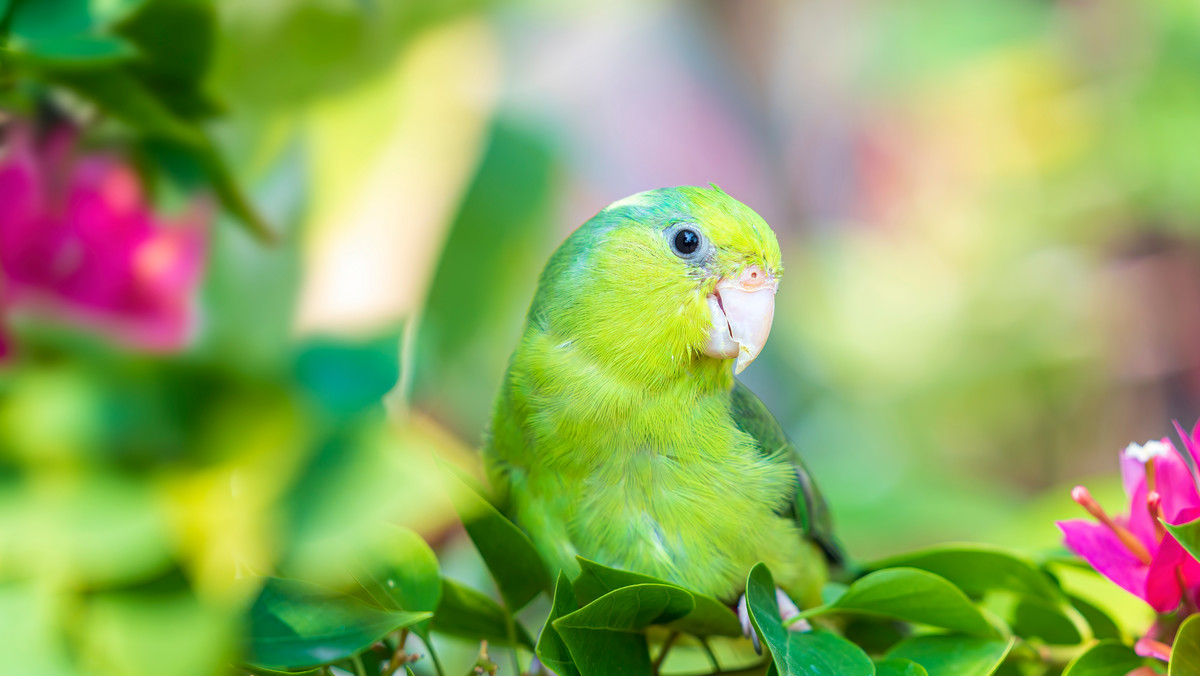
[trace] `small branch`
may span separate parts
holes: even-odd
[[[669,652],[679,635],[679,631],[673,631],[664,642],[660,653],[652,665],[652,675],[657,676]]]
[[[352,661],[354,668],[356,676],[366,676],[366,670],[360,655],[356,654],[352,657]]]
[[[709,660],[713,667],[715,675],[722,673],[722,668],[712,648],[707,639],[701,637],[699,640]]]

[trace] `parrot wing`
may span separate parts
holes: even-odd
[[[803,533],[821,546],[833,564],[845,566],[846,558],[842,547],[834,535],[831,514],[826,502],[797,450],[766,406],[753,392],[739,381],[736,381],[732,392],[731,409],[735,424],[757,441],[762,454],[778,462],[790,464],[796,476],[796,489],[792,501],[779,510],[781,515],[789,516],[796,521]]]

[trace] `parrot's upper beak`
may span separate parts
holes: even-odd
[[[719,281],[714,292],[707,297],[712,316],[712,326],[704,350],[706,355],[719,359],[736,357],[735,373],[740,374],[760,353],[768,338],[773,318],[775,294],[779,283],[757,266],[749,266],[737,278],[726,278]]]

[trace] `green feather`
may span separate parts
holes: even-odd
[[[778,583],[800,603],[816,603],[828,572],[822,548],[836,553],[826,507],[793,448],[761,402],[732,378],[730,361],[710,358],[701,352],[712,322],[705,299],[721,277],[734,276],[754,264],[778,278],[784,272],[776,237],[757,214],[718,189],[674,188],[645,192],[614,204],[577,229],[555,252],[541,276],[526,327],[501,388],[485,450],[489,478],[552,568],[577,574],[576,555],[611,566],[670,580],[697,591],[732,601],[741,593],[748,572],[758,560],[768,563]],[[710,242],[710,254],[701,261],[687,261],[672,254],[663,232],[680,222],[693,223]]]

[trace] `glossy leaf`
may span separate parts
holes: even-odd
[[[876,569],[903,567],[920,569],[937,575],[949,581],[969,596],[978,597],[988,591],[1001,589],[1042,598],[1061,599],[1062,593],[1055,583],[1033,560],[1022,554],[991,545],[969,544],[956,544],[936,547],[893,557],[872,564],[869,568]]]
[[[564,573],[560,572],[555,588],[551,612],[543,628],[536,647],[536,656],[558,676],[579,676],[579,670],[575,665],[567,646],[553,625],[554,621],[579,609],[579,605],[570,581]]]
[[[1105,640],[1096,644],[1070,662],[1061,676],[1123,676],[1145,664],[1145,660],[1137,655],[1133,649],[1115,640]]]
[[[911,568],[890,568],[872,573],[856,581],[833,604],[808,611],[804,614],[810,616],[831,612],[856,612],[882,616],[984,636],[995,635],[995,631],[977,607],[956,587],[941,577],[925,571]]]
[[[642,630],[653,624],[664,624],[685,616],[694,606],[690,594],[672,585],[640,584],[616,589],[582,608],[557,619],[552,625],[570,652],[573,661],[582,676],[606,676],[612,674],[650,674],[650,659],[647,639]]]
[[[1013,646],[1015,639],[1003,640],[956,635],[935,635],[914,637],[901,642],[886,654],[888,659],[902,658],[918,663],[932,676],[988,676],[998,669]]]
[[[509,632],[509,617],[502,607],[485,594],[443,577],[441,591],[441,599],[432,621],[432,631],[475,641],[486,640],[491,644],[510,645]],[[531,649],[535,643],[520,623],[512,620],[517,643]]]
[[[874,673],[874,666],[869,657],[857,646],[833,634],[821,630],[798,632],[789,631],[781,621],[773,577],[765,565],[760,563],[752,569],[747,580],[746,597],[751,621],[761,640],[769,649],[780,674],[804,674],[808,676],[868,676]]]
[[[1172,648],[1168,671],[1168,676],[1193,676],[1200,673],[1200,615],[1192,615],[1183,622],[1178,631]]]
[[[526,534],[499,512],[474,486],[474,482],[452,466],[442,463],[443,472],[452,501],[468,533],[496,582],[507,605],[515,613],[540,593],[551,589],[551,581],[541,558]]]
[[[693,592],[677,585],[651,576],[610,568],[577,556],[582,573],[572,583],[580,604],[585,605],[605,594],[620,588],[637,584],[657,584],[674,586],[688,592],[692,597],[695,607],[688,615],[668,624],[671,628],[695,636],[720,635],[734,637],[742,634],[738,618],[729,607],[715,598]]]
[[[381,551],[377,552],[382,565],[357,573],[355,577],[372,599],[383,608],[410,611],[434,611],[438,608],[442,589],[436,555],[420,535],[409,529],[395,526],[389,526]],[[427,636],[430,621],[425,621],[413,626],[414,631],[423,637]]]
[[[374,608],[352,597],[317,585],[295,580],[268,578],[264,587],[251,609],[249,619],[250,641],[247,661],[253,665],[278,669],[286,669],[331,663],[359,652],[392,631],[415,624],[430,617],[429,613],[387,611]]]
[[[1200,519],[1177,525],[1173,525],[1164,523],[1167,529],[1175,538],[1185,550],[1198,560],[1200,560]]]
[[[920,665],[910,660],[899,658],[893,658],[876,663],[876,676],[928,676],[928,672]]]

